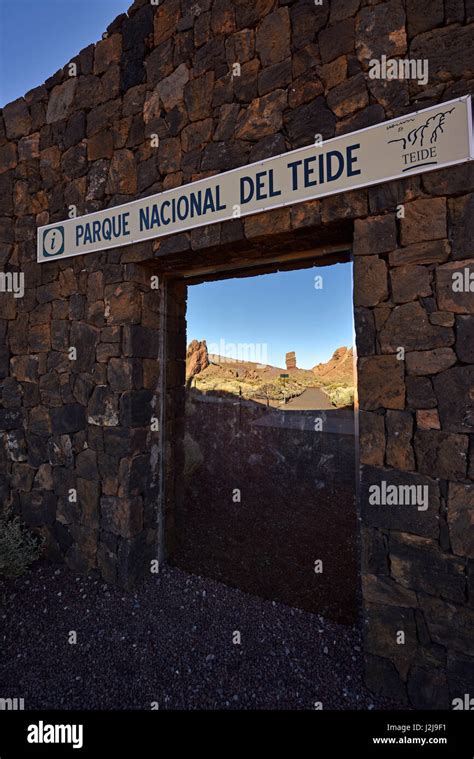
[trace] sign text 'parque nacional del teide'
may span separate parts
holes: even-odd
[[[466,96],[355,132],[300,148],[293,151],[118,206],[41,227],[38,231],[37,261],[43,262],[100,251],[192,229],[198,227],[375,184],[468,161],[474,158],[470,96]]]

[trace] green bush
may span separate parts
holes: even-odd
[[[0,576],[9,577],[9,578],[18,577],[24,574],[30,564],[39,558],[42,541],[40,540],[23,526],[18,517],[11,519],[0,517]]]

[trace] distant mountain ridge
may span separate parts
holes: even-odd
[[[339,347],[327,363],[320,363],[312,369],[291,368],[285,369],[252,361],[245,361],[209,353],[206,341],[193,340],[188,346],[186,360],[186,382],[188,389],[192,388],[203,393],[226,393],[245,398],[258,399],[278,405],[286,400],[300,395],[308,388],[322,387],[335,406],[343,406],[352,403],[354,382],[353,367],[353,353],[351,348]]]
[[[326,382],[343,382],[353,385],[353,349],[345,346],[337,348],[328,362],[316,364],[312,369],[289,369],[226,357],[208,353],[206,340],[194,340],[188,345],[186,360],[186,375],[188,379],[204,372],[209,375],[215,375],[221,371],[225,375],[230,376],[238,374],[242,378],[248,377],[254,380],[263,375],[267,378],[271,376],[278,376],[282,373],[288,373],[294,375],[312,374],[319,380]]]

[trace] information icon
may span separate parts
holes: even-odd
[[[46,230],[43,237],[43,255],[49,257],[61,255],[64,251],[64,227],[60,226]]]

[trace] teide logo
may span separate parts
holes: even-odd
[[[72,744],[73,749],[81,749],[83,746],[83,725],[59,725],[45,724],[42,720],[37,724],[29,724],[28,729],[27,741],[32,744],[51,743]]]
[[[401,136],[388,140],[388,144],[398,144],[402,152],[403,172],[430,165],[436,165],[439,159],[438,152],[438,141],[441,135],[445,134],[447,118],[454,112],[455,106],[450,109],[428,117],[426,121],[419,125],[410,129],[410,123],[417,120],[413,117],[409,117],[395,124],[387,125],[387,131],[395,130]]]
[[[453,710],[474,710],[474,696],[472,699],[469,694],[464,694],[464,698],[455,698],[452,702]]]

